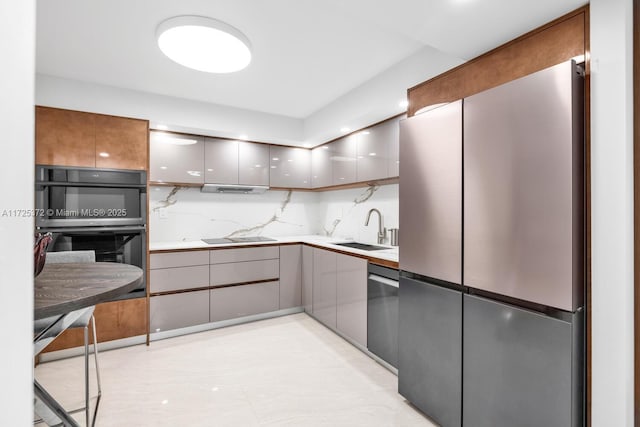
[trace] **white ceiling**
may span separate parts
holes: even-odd
[[[272,0],[55,0],[37,0],[37,72],[47,75],[257,111],[304,119],[395,64],[429,46],[453,57],[469,59],[582,5],[584,0]],[[252,41],[253,59],[248,68],[235,74],[214,75],[186,69],[166,58],[157,48],[155,31],[158,24],[169,17],[187,14],[210,16],[239,28]],[[434,61],[441,61],[442,54],[433,56]]]

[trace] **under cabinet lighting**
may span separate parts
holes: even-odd
[[[168,126],[163,124],[159,124],[155,127],[159,130],[167,130],[168,128]]]
[[[247,67],[251,60],[250,42],[242,32],[228,24],[211,18],[199,16],[178,16],[163,21],[158,27],[156,33],[159,49],[168,57],[176,63],[195,70],[212,73],[229,73],[238,71]]]
[[[403,108],[407,108],[409,103],[408,100],[403,100],[399,102],[399,107]]]

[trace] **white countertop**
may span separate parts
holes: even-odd
[[[251,242],[232,243],[216,244],[208,244],[200,240],[186,241],[174,241],[150,243],[149,247],[150,251],[158,251],[213,248],[265,245],[281,243],[305,243],[349,253],[394,262],[398,262],[398,247],[381,244],[380,245],[374,242],[359,242],[373,244],[377,246],[383,246],[388,249],[378,250],[363,250],[336,245],[335,243],[354,241],[349,239],[316,235],[305,235],[303,236],[291,236],[271,237],[277,241]]]

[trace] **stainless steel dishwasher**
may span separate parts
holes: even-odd
[[[397,369],[398,357],[398,310],[399,304],[398,295],[399,285],[398,287],[399,274],[397,270],[370,264],[368,268],[368,294],[367,317],[367,339],[369,351],[376,355]]]

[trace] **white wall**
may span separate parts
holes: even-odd
[[[144,119],[152,121],[152,126],[157,123],[169,125],[171,130],[234,138],[244,133],[252,140],[297,145],[303,138],[303,124],[301,120],[282,116],[149,93],[38,74],[36,80],[36,103],[40,105]]]
[[[591,107],[592,115],[591,141],[592,176],[592,349],[592,421],[594,427],[633,426],[633,204],[632,77],[632,0],[592,0],[590,6],[592,77]]]
[[[463,63],[464,61],[430,47],[425,47],[413,55],[396,64],[312,114],[304,120],[304,134],[305,142],[315,145],[335,138],[340,136],[340,128],[344,126],[356,130],[406,111],[406,107],[399,107],[399,101],[406,100],[407,89],[442,73]]]
[[[0,208],[0,234],[2,241],[0,248],[0,269],[2,276],[0,283],[0,324],[2,328],[2,362],[0,366],[0,410],[3,426],[30,426],[33,419],[32,384],[33,362],[31,337],[33,333],[33,267],[32,262],[33,234],[33,218],[28,215],[20,216],[6,216],[4,210],[33,209],[34,161],[34,119],[33,115],[35,35],[35,0],[0,0],[0,56],[2,60],[2,77],[0,81],[0,114],[2,118],[3,141],[0,145],[0,156],[5,165],[0,171],[0,179],[3,184]]]

